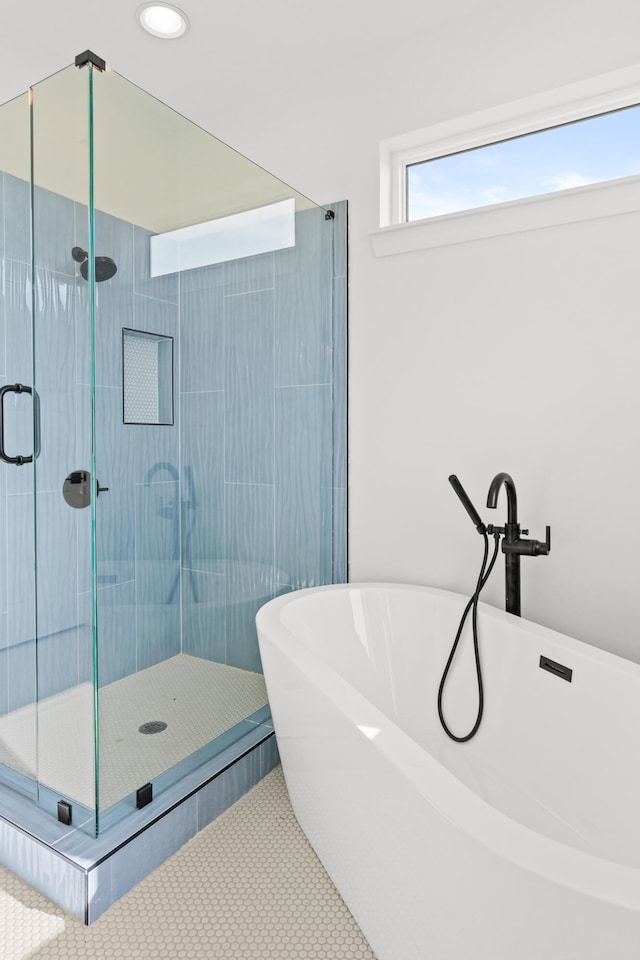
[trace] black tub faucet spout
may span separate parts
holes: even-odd
[[[487,498],[487,507],[491,508],[495,508],[497,504],[497,499],[500,488],[504,485],[507,493],[508,513],[507,520],[508,524],[513,524],[517,525],[517,496],[514,482],[509,474],[503,472],[497,474],[491,482]]]
[[[520,556],[533,556],[546,555],[551,551],[550,526],[546,526],[546,538],[544,542],[536,540],[522,538],[521,534],[528,535],[528,530],[521,530],[517,516],[517,497],[514,481],[509,474],[503,472],[497,474],[491,482],[487,498],[487,508],[496,508],[499,490],[504,486],[507,494],[507,522],[504,528],[488,527],[488,532],[498,531],[504,534],[501,551],[505,554],[505,610],[520,617],[521,608]]]

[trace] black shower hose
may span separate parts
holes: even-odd
[[[463,613],[453,645],[450,652],[448,660],[443,672],[438,693],[437,705],[440,722],[447,735],[453,740],[460,743],[470,740],[478,730],[482,719],[484,703],[483,685],[478,640],[477,613],[479,597],[491,573],[498,555],[500,534],[494,531],[494,551],[487,569],[487,562],[489,551],[489,536],[483,531],[484,543],[484,554],[475,592],[468,602]],[[464,627],[468,613],[473,610],[472,619],[473,639],[477,679],[478,683],[478,711],[475,723],[469,733],[464,736],[457,736],[449,728],[445,720],[442,708],[442,699],[448,673],[454,658]]]

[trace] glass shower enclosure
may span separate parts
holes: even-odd
[[[344,362],[346,343],[344,312],[335,310],[339,216],[316,205],[87,54],[0,108],[0,253],[2,257],[0,433],[0,536],[3,547],[0,583],[0,782],[61,821],[97,836],[269,717],[254,622],[258,607],[281,592],[345,579]]]

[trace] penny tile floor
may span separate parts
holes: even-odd
[[[158,868],[88,928],[0,866],[0,955],[3,960],[174,960],[376,960],[368,944],[295,820],[279,766],[226,812]]]

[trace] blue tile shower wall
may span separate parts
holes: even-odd
[[[124,424],[123,415],[122,331],[125,327],[172,338],[174,370],[179,368],[179,309],[175,298],[176,278],[148,278],[148,234],[131,224],[96,211],[95,230],[95,254],[113,257],[119,270],[113,279],[96,285],[95,343],[96,413],[96,472],[101,484],[110,490],[97,498],[96,533],[98,580],[98,677],[102,686],[180,653],[180,485],[179,396],[174,390],[174,424]]]
[[[322,210],[298,213],[296,248],[167,277],[149,277],[149,231],[96,212],[96,254],[112,256],[119,269],[113,280],[96,285],[95,383],[96,473],[101,485],[110,488],[97,501],[99,680],[101,686],[181,652],[252,670],[261,669],[253,619],[259,606],[282,591],[345,579],[346,433],[346,204],[336,204],[334,221],[326,221]],[[36,381],[42,400],[42,453],[36,464],[39,554],[52,559],[39,582],[39,695],[48,696],[92,678],[90,510],[70,510],[60,495],[63,480],[71,470],[91,468],[91,417],[88,288],[71,256],[72,246],[88,247],[87,207],[38,189],[33,202],[36,224],[35,277],[32,285],[29,243],[29,188],[22,180],[0,173],[2,292],[0,305],[0,371],[4,382],[32,383],[31,298],[35,290]],[[14,556],[0,570],[0,713],[34,701],[36,668],[33,560]],[[174,425],[123,425],[121,339],[123,326],[174,338]],[[29,469],[2,465],[0,472],[0,536],[4,545],[34,542],[33,476]],[[16,450],[31,443],[31,409],[21,396],[7,397],[7,448]]]
[[[182,650],[248,670],[261,670],[254,620],[258,607],[281,592],[346,579],[346,520],[334,521],[334,510],[346,507],[346,205],[336,204],[334,220],[326,220],[324,210],[309,210],[296,214],[296,244],[294,248],[193,271],[181,278],[181,351],[182,467],[191,472],[193,505],[182,547]],[[212,442],[204,454],[200,437],[193,427],[207,423]],[[334,318],[336,308],[344,312],[344,318]]]

